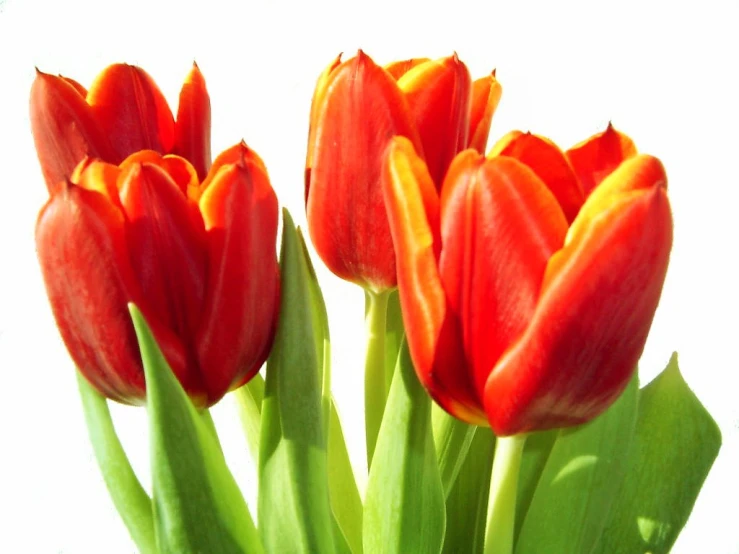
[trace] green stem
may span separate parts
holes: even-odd
[[[495,451],[490,486],[484,554],[512,554],[513,548],[514,524],[518,478],[526,435],[514,435],[516,436],[498,438]]]
[[[144,490],[134,472],[116,433],[106,399],[95,390],[79,372],[77,372],[79,390],[89,436],[96,458],[107,488],[117,510],[141,554],[157,554],[151,499]]]
[[[385,375],[385,340],[387,305],[390,292],[373,293],[368,291],[367,296],[368,303],[365,318],[367,337],[365,369],[365,417],[367,460],[368,470],[371,465],[388,394]]]

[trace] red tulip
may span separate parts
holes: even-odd
[[[30,116],[33,135],[43,174],[50,192],[67,178],[82,159],[89,157],[116,164],[137,151],[148,149],[164,154],[175,153],[187,159],[195,168],[200,179],[204,179],[210,166],[210,102],[203,77],[195,63],[182,88],[176,123],[164,97],[152,78],[140,67],[122,64],[108,66],[96,79],[89,91],[72,79],[38,72],[31,89]]]
[[[517,132],[503,139],[486,159],[473,150],[461,152],[452,163],[439,193],[426,165],[407,138],[395,137],[388,148],[385,169],[384,193],[398,263],[398,284],[409,346],[420,380],[437,402],[452,414],[470,423],[490,425],[499,436],[580,424],[600,415],[623,391],[642,352],[661,293],[672,243],[672,222],[663,166],[654,156],[636,155],[631,140],[611,128],[565,154],[547,139]]]
[[[312,103],[306,169],[306,201],[309,232],[318,253],[329,268],[338,276],[376,292],[394,287],[396,283],[395,257],[384,205],[380,181],[383,155],[388,140],[395,135],[409,137],[417,152],[422,153],[432,173],[440,179],[455,155],[469,146],[484,150],[493,113],[500,97],[500,88],[493,74],[472,84],[467,68],[455,55],[441,60],[416,59],[393,63],[384,70],[361,51],[349,61],[334,60],[319,78]]]
[[[271,347],[279,305],[279,278],[276,254],[277,201],[261,159],[242,143],[219,155],[202,185],[193,166],[183,158],[149,151],[137,152],[117,166],[103,162],[84,160],[68,180],[53,188],[51,198],[41,211],[36,228],[37,251],[52,309],[66,346],[82,374],[105,396],[126,403],[141,403],[145,394],[143,368],[127,304],[133,301],[143,313],[176,376],[197,405],[206,407],[218,401],[226,392],[246,382],[259,370]]]

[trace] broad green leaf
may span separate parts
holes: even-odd
[[[363,507],[356,483],[344,437],[338,412],[332,399],[330,414],[328,447],[329,487],[330,500],[334,517],[351,551],[355,554],[360,554],[362,550],[362,525]]]
[[[324,432],[328,438],[329,496],[335,524],[335,534],[337,550],[342,551],[342,542],[346,543],[344,549],[355,554],[362,553],[362,504],[342,431],[340,419],[331,395],[331,352],[328,319],[325,303],[316,274],[310,259],[309,252],[300,228],[297,233],[303,255],[308,269],[309,285],[318,364],[321,371],[321,398],[324,427]]]
[[[457,476],[446,499],[446,531],[443,552],[447,554],[482,554],[484,546],[488,496],[495,443],[495,437],[489,428],[478,427],[474,433],[467,454],[462,463]]]
[[[445,495],[448,495],[455,481],[469,449],[476,431],[477,427],[466,423],[450,415],[436,404],[432,404],[432,424],[433,434],[442,485]]]
[[[631,445],[636,417],[637,393],[638,383],[636,373],[621,397],[604,413],[593,421],[575,428],[561,430],[552,448],[526,514],[515,549],[516,554],[538,554],[545,544],[547,552],[568,553],[589,553],[601,534],[605,520],[624,477],[629,449]]]
[[[258,499],[260,531],[267,552],[299,554],[330,553],[336,552],[327,473],[327,438],[324,432],[321,369],[318,359],[313,322],[309,269],[292,220],[288,212],[283,209],[283,231],[281,253],[281,302],[278,326],[272,352],[268,361],[263,402],[260,442]]]
[[[328,435],[329,415],[331,404],[331,359],[330,338],[327,313],[325,303],[316,274],[309,255],[308,249],[300,228],[297,228],[297,235],[303,257],[305,261],[308,273],[308,287],[310,294],[312,322],[318,367],[321,375],[321,393],[324,428],[324,435]]]
[[[627,472],[594,554],[661,554],[669,552],[689,516],[704,481],[720,449],[721,435],[718,426],[685,382],[678,367],[677,354],[673,355],[665,370],[639,393],[639,405],[634,444],[627,466]]]
[[[100,469],[107,488],[115,506],[130,534],[142,554],[157,554],[151,499],[141,485],[132,468],[115,430],[106,399],[95,390],[78,371],[78,384],[89,436]]]
[[[205,552],[216,552],[224,554],[259,553],[263,551],[246,504],[227,466],[209,417],[198,413],[170,369],[140,312],[132,303],[130,309],[142,356],[147,388],[147,408],[150,430],[153,497],[155,527],[158,547],[161,554],[193,554]]]
[[[514,539],[518,536],[543,470],[545,466],[552,448],[559,433],[558,429],[532,433],[527,437],[520,468],[517,494]]]
[[[431,554],[440,552],[443,544],[445,521],[444,495],[436,459],[431,426],[430,399],[417,379],[406,342],[401,349],[380,430],[367,486],[363,527],[364,554],[401,554],[418,553]]]

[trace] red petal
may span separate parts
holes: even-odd
[[[580,143],[568,150],[566,154],[580,181],[583,190],[586,196],[625,160],[635,155],[637,151],[633,142],[628,136],[615,130],[609,122],[607,129]]]
[[[546,185],[554,195],[562,208],[568,222],[572,222],[575,218],[584,201],[584,195],[578,180],[564,153],[553,143],[546,138],[518,131],[512,131],[498,142],[493,148],[489,156],[500,155],[512,157],[529,166]]]
[[[437,256],[440,244],[439,227],[439,201],[434,184],[422,159],[415,153],[412,143],[403,137],[395,137],[388,147],[383,183],[389,221],[397,254],[399,292],[408,343],[418,377],[436,401],[450,413],[470,423],[485,424],[485,416],[471,382],[462,346],[458,322],[448,307],[437,264]]]
[[[209,95],[207,91],[205,81],[195,62],[191,71],[186,79],[179,96],[179,104],[175,126],[175,136],[174,153],[184,157],[195,167],[199,180],[203,180],[209,171],[211,163],[211,107]]]
[[[481,154],[485,153],[489,133],[493,116],[500,100],[502,93],[502,87],[495,77],[495,70],[488,76],[474,81],[472,85],[472,95],[468,137],[469,137],[468,145],[476,150]]]
[[[632,375],[643,349],[659,299],[665,276],[672,242],[672,219],[664,185],[664,174],[657,159],[643,156],[624,164],[603,182],[603,187],[627,192],[615,193],[603,202],[597,217],[588,217],[585,224],[573,226],[566,246],[552,258],[532,322],[520,339],[501,359],[488,380],[485,390],[485,404],[491,425],[498,436],[579,424],[592,419],[604,411],[621,393]]]
[[[47,187],[52,194],[57,189],[59,184],[70,176],[76,165],[86,157],[106,159],[110,159],[110,147],[105,135],[94,118],[90,108],[74,86],[64,78],[57,77],[37,71],[30,95],[30,120],[35,145]]]
[[[122,209],[116,183],[121,171],[119,167],[102,161],[85,158],[74,170],[70,180],[75,184],[85,189],[98,192],[102,194],[117,208]]]
[[[441,221],[442,247],[439,267],[450,308],[460,319],[465,352],[473,373],[473,380],[480,399],[489,374],[499,357],[526,327],[534,311],[548,260],[563,244],[567,230],[567,223],[557,202],[545,185],[528,167],[508,157],[498,157],[486,160],[474,151],[470,150],[459,155],[453,163],[443,186],[441,201]]]
[[[187,344],[191,342],[200,320],[205,286],[206,255],[204,249],[204,229],[202,220],[197,222],[193,219],[188,200],[179,187],[163,169],[149,163],[127,165],[119,179],[121,201],[127,217],[127,237],[130,247],[131,262],[138,281],[146,294],[148,306],[156,313],[159,319]],[[191,389],[203,389],[197,383],[195,375],[191,375],[189,385]]]
[[[412,118],[415,122],[419,132],[427,165],[434,181],[439,187],[449,165],[456,154],[467,146],[469,127],[471,91],[471,78],[465,65],[455,56],[421,64],[409,71],[398,81],[398,85],[406,96]]]
[[[391,76],[361,51],[357,57],[343,63],[332,72],[321,104],[315,111],[315,141],[308,157],[312,162],[307,208],[308,225],[313,244],[326,265],[340,277],[378,291],[395,286],[395,258],[383,200],[380,182],[383,154],[389,140],[396,135],[410,136],[419,144],[404,98]]]
[[[208,249],[208,289],[196,343],[201,366],[208,370],[205,374],[210,403],[217,401],[231,388],[251,378],[266,360],[274,335],[279,304],[279,273],[276,254],[277,220],[277,199],[261,164],[247,160],[243,163],[222,166],[201,198],[200,205],[207,231]]]
[[[61,78],[72,86],[79,93],[82,98],[86,98],[87,94],[87,89],[81,85],[78,81],[68,77],[59,75]]]
[[[68,184],[59,193],[54,195],[40,213],[36,228],[37,251],[51,306],[64,341],[73,359],[84,376],[103,394],[109,398],[126,403],[140,403],[144,396],[144,378],[136,339],[127,306],[127,302],[135,302],[144,312],[167,358],[176,370],[184,364],[182,346],[150,317],[129,263],[122,214],[101,194]]]
[[[318,78],[311,104],[308,144],[305,173],[304,177],[305,181],[305,201],[307,205],[310,183],[310,175],[313,164],[312,158],[315,150],[315,138],[318,121],[318,114],[323,105],[324,99],[329,82],[331,82],[331,75],[336,68],[341,64],[341,54],[339,54],[324,70]]]
[[[393,62],[385,66],[385,70],[397,81],[399,79],[409,71],[419,65],[430,61],[429,58],[412,58],[410,59]]]
[[[163,95],[152,78],[142,68],[124,64],[116,64],[108,67],[98,76],[88,92],[87,100],[101,126],[111,141],[114,159],[107,160],[117,164],[134,152],[149,149],[164,154],[171,152],[174,142],[174,122],[172,114]]]

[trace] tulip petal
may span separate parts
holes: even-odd
[[[64,76],[60,76],[63,80],[70,84],[82,97],[82,98],[86,98],[87,94],[87,90],[77,81],[71,78]]]
[[[307,205],[310,182],[310,175],[313,164],[312,158],[314,153],[318,114],[323,103],[324,98],[328,85],[331,80],[330,77],[333,72],[341,63],[341,58],[342,54],[339,54],[324,70],[318,78],[311,104],[308,144],[305,173],[304,177],[305,181],[305,201]]]
[[[626,135],[617,131],[610,122],[606,130],[570,148],[565,154],[579,179],[583,190],[586,196],[595,188],[613,171],[625,160],[635,155],[637,151],[633,141]]]
[[[467,68],[455,55],[447,58],[431,61],[418,65],[409,71],[397,82],[407,99],[411,115],[416,124],[422,142],[426,163],[435,183],[440,186],[449,165],[456,154],[467,147],[470,115],[471,79]]]
[[[658,159],[647,155],[637,155],[625,161],[617,170],[613,178],[608,178],[592,192],[583,205],[580,212],[569,228],[566,244],[572,241],[574,237],[585,231],[602,212],[608,209],[610,203],[619,201],[626,194],[655,187],[667,188],[667,179],[664,167]]]
[[[412,143],[404,137],[395,137],[388,147],[383,184],[386,206],[397,257],[400,298],[408,343],[418,377],[434,399],[448,412],[470,423],[485,424],[485,416],[468,376],[458,322],[449,309],[437,266],[437,258],[440,245],[439,226],[439,201],[434,184],[423,161],[414,151]]]
[[[186,159],[195,167],[199,180],[203,180],[209,171],[211,163],[211,108],[210,99],[203,76],[197,65],[193,62],[193,67],[186,79],[179,96],[179,105],[174,130],[174,153]]]
[[[180,188],[162,168],[150,163],[133,163],[125,167],[119,179],[120,197],[127,219],[126,229],[132,267],[142,288],[146,293],[148,306],[160,316],[161,321],[188,345],[200,321],[205,285],[206,254],[204,249],[205,232],[202,220],[194,220],[188,200]],[[196,364],[190,364],[191,374],[181,381],[186,390],[203,390],[202,378],[197,375]]]
[[[72,174],[70,180],[77,185],[88,190],[96,191],[106,196],[109,201],[117,208],[122,209],[119,197],[116,183],[121,171],[119,167],[102,161],[85,158],[75,169]]]
[[[110,155],[110,146],[106,136],[94,118],[91,110],[77,88],[64,78],[54,76],[37,71],[31,90],[30,101],[30,121],[36,149],[48,191],[52,193],[69,177],[77,164],[85,157],[108,159]]]
[[[600,186],[628,191],[609,196],[596,217],[591,217],[568,236],[568,244],[551,260],[535,313],[529,326],[519,340],[505,353],[492,372],[485,387],[485,405],[491,425],[497,434],[505,435],[579,424],[598,416],[622,392],[632,375],[643,349],[659,299],[665,276],[672,242],[672,218],[664,185],[665,179],[658,160],[647,156],[640,156],[611,174]]]
[[[453,163],[443,185],[441,201],[441,228],[442,246],[439,270],[450,308],[460,320],[465,353],[473,374],[474,385],[481,399],[489,373],[503,352],[525,329],[535,309],[548,260],[563,245],[567,229],[567,223],[557,201],[541,180],[526,166],[509,157],[497,157],[486,160],[472,149],[460,154]]]
[[[554,143],[543,137],[518,131],[512,131],[495,144],[489,156],[500,155],[512,157],[530,167],[539,178],[544,182],[560,204],[568,222],[572,222],[575,218],[584,201],[584,194],[578,179],[564,154]]]
[[[87,100],[103,130],[111,140],[113,158],[108,161],[117,164],[134,152],[147,149],[164,154],[171,152],[174,142],[174,119],[166,101],[153,79],[142,68],[124,64],[116,64],[108,67],[96,78],[87,95]]]
[[[332,72],[315,119],[315,141],[308,157],[312,162],[307,207],[307,216],[311,238],[316,250],[330,270],[340,277],[379,292],[395,285],[395,257],[384,205],[380,181],[383,155],[388,142],[395,135],[409,136],[420,149],[420,143],[407,109],[407,103],[392,77],[361,51],[357,57],[343,63]]]
[[[257,372],[267,357],[274,335],[279,304],[279,272],[276,253],[278,213],[277,200],[266,173],[260,163],[247,159],[242,162],[221,166],[200,200],[200,207],[207,231],[208,265],[208,285],[203,313],[196,341],[197,351],[206,373],[206,385],[211,403],[221,398],[230,388],[245,381]]]
[[[475,80],[472,84],[472,91],[468,138],[468,146],[477,150],[479,154],[484,154],[493,117],[502,95],[502,88],[495,76],[495,70],[489,76]]]
[[[406,60],[396,61],[386,65],[385,70],[397,81],[410,70],[419,65],[430,61],[430,58],[412,58]]]
[[[123,215],[103,195],[71,184],[66,184],[42,209],[36,225],[36,245],[42,272],[55,319],[72,358],[86,379],[104,395],[121,402],[139,404],[144,396],[144,377],[135,335],[127,307],[128,302],[142,303],[142,296],[128,260]],[[159,343],[173,367],[183,368],[184,358],[181,345],[158,324],[154,330]]]

